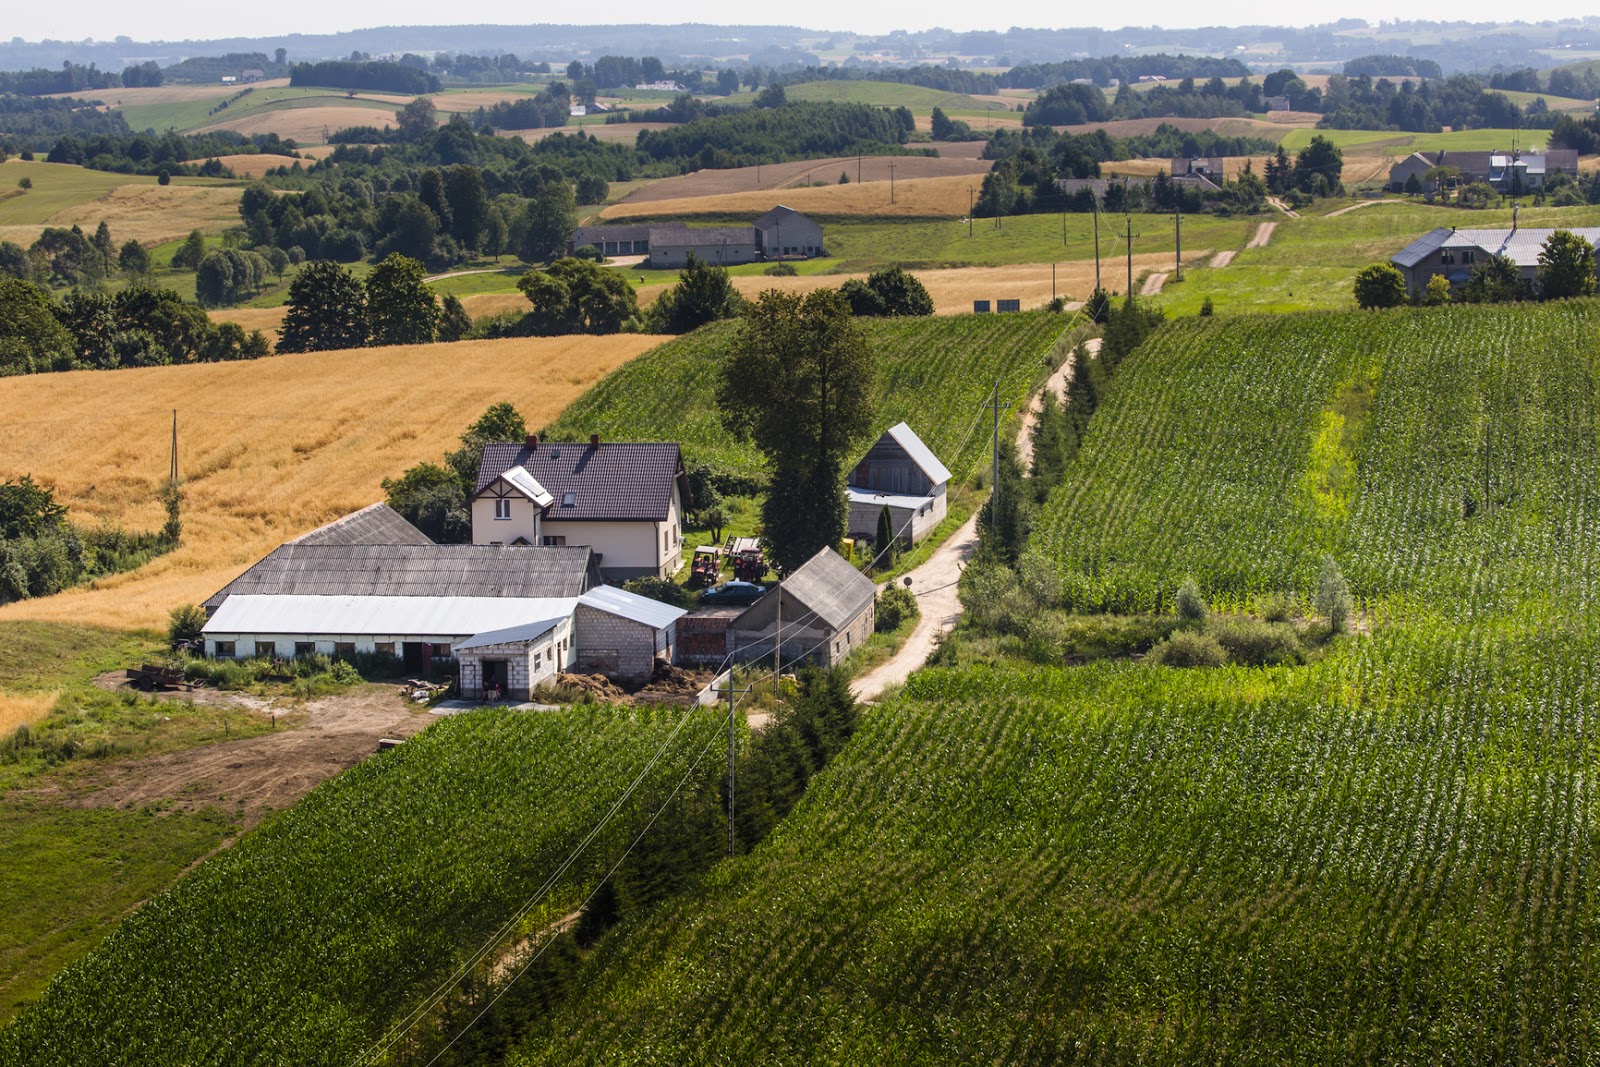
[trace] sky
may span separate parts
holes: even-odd
[[[611,0],[602,11],[587,7],[545,8],[535,17],[526,9],[473,8],[471,22],[567,21],[588,24],[696,21],[717,24],[799,24],[814,28],[874,33],[939,26],[960,30],[1098,25],[1116,28],[1128,24],[1172,26],[1261,24],[1298,25],[1325,22],[1338,17],[1359,17],[1375,21],[1403,16],[1492,21],[1509,16],[1504,2],[1457,0],[1446,10],[1418,3],[1398,11],[1391,0],[1353,0],[1334,11],[1313,5],[1268,7],[1257,0],[1218,0],[1203,7],[1174,0],[1147,0],[1136,8],[1117,6],[1067,6],[1035,0],[1011,0],[1000,14],[968,1],[922,0],[911,13],[902,5],[876,4],[863,7],[857,0],[810,0],[801,9],[751,5],[745,0],[703,0],[676,10],[653,0]],[[26,3],[12,3],[3,24],[4,34],[29,40],[110,40],[122,34],[137,40],[172,40],[335,32],[379,25],[435,25],[454,20],[435,0],[389,0],[381,6],[322,0],[281,0],[268,4],[229,4],[198,0],[169,0],[165,3],[135,4],[122,0],[76,0],[70,4]],[[1578,17],[1592,13],[1592,4],[1576,0],[1551,0],[1538,8],[1539,19]]]

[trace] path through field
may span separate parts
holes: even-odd
[[[1168,278],[1168,274],[1160,272],[1149,274],[1145,279],[1139,295],[1154,295],[1159,294]]]
[[[1237,253],[1236,250],[1225,250],[1217,254],[1208,265],[1213,269],[1221,269],[1229,266]]]
[[[1391,204],[1406,203],[1403,199],[1391,198],[1365,201],[1329,212],[1326,218],[1335,218],[1362,209],[1382,204]]]
[[[975,516],[959,528],[925,563],[909,572],[910,588],[918,599],[921,615],[912,633],[896,654],[852,682],[852,692],[859,701],[876,701],[887,688],[904,683],[910,674],[926,663],[941,636],[954,628],[962,610],[957,588],[963,567],[978,544]],[[1041,408],[1045,390],[1063,397],[1074,364],[1070,354],[1030,403],[1017,436],[1019,461],[1026,466],[1031,460],[1031,436]],[[1090,352],[1097,352],[1101,342],[1098,338],[1084,342]]]
[[[1264,222],[1259,224],[1246,246],[1247,249],[1263,248],[1267,246],[1277,226],[1277,222]]]
[[[1288,217],[1293,218],[1297,218],[1301,217],[1298,212],[1291,208],[1280,198],[1270,196],[1266,198],[1269,205],[1270,205]]]

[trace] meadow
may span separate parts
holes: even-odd
[[[1066,316],[1034,312],[1012,315],[862,320],[877,366],[875,423],[885,428],[905,419],[960,480],[985,460],[988,439],[979,427],[984,403],[998,379],[1002,400],[1015,401],[1030,395],[1051,368],[1052,351],[1070,322]],[[686,463],[707,462],[729,473],[755,477],[763,470],[763,459],[751,444],[736,439],[722,426],[714,397],[719,373],[739,326],[731,323],[709,326],[664,345],[622,367],[575,401],[542,431],[550,439],[582,440],[594,432],[609,440],[676,440],[683,443]]]
[[[716,716],[681,710],[602,709],[591,706],[535,716],[494,709],[443,719],[395,750],[372,757],[312,792],[305,800],[214,858],[124,920],[95,951],[56,977],[37,1004],[0,1033],[0,1064],[246,1064],[268,1058],[304,1064],[349,1063],[366,1052],[416,1001],[449,979],[460,962],[488,939],[540,931],[578,904],[703,755],[725,736]]]
[[[180,469],[184,490],[182,547],[139,569],[46,599],[16,602],[0,609],[0,620],[31,619],[89,623],[124,629],[163,627],[171,607],[202,600],[284,540],[382,498],[381,481],[454,446],[460,432],[490,405],[503,399],[514,403],[533,426],[553,419],[575,398],[618,366],[661,341],[641,334],[601,338],[520,339],[279,356],[247,362],[37,375],[0,380],[0,408],[15,414],[0,427],[0,481],[30,473],[53,490],[80,523],[103,521],[133,529],[159,529],[164,517],[158,494],[168,472],[173,409],[178,412]]]
[[[180,238],[196,227],[213,234],[238,223],[237,206],[242,189],[241,183],[219,179],[175,178],[168,187],[158,186],[156,177],[114,174],[69,165],[12,159],[0,164],[0,193],[16,193],[0,198],[0,238],[26,247],[34,242],[45,227],[80,225],[89,233],[104,219],[118,242],[133,238],[149,244]],[[18,183],[26,177],[33,186],[22,191]]]
[[[1542,149],[1548,140],[1549,131],[1497,129],[1464,130],[1439,133],[1410,133],[1387,131],[1301,129],[1289,131],[1280,142],[1286,152],[1295,153],[1305,148],[1314,137],[1325,137],[1348,154],[1369,154],[1376,151],[1389,156],[1405,156],[1413,152],[1510,150],[1513,140],[1524,150]]]

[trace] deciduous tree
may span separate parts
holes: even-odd
[[[427,272],[420,262],[392,252],[375,267],[365,282],[370,342],[377,345],[427,344],[437,340],[440,318],[438,302],[423,280]]]
[[[1354,282],[1354,294],[1359,306],[1364,309],[1380,309],[1398,306],[1406,302],[1407,296],[1404,277],[1397,268],[1387,263],[1368,265],[1358,273]]]
[[[1596,288],[1596,272],[1595,249],[1586,239],[1568,230],[1558,229],[1546,240],[1540,252],[1536,276],[1540,295],[1547,300],[1595,294]]]
[[[290,285],[288,307],[277,348],[286,353],[329,350],[359,347],[367,343],[369,329],[366,314],[366,297],[362,286],[347,269],[329,261],[318,261],[306,265]]]

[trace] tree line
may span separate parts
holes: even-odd
[[[55,501],[53,491],[27,475],[0,483],[0,604],[33,597],[48,596],[86,580],[133,569],[178,546],[181,531],[179,491],[170,487],[163,495],[169,519],[159,532],[132,533],[113,526],[82,527],[69,521],[67,508]]]
[[[331,60],[312,63],[299,63],[291,66],[290,85],[298,87],[326,87],[360,91],[388,92],[415,95],[439,92],[441,85],[438,78],[407,64],[380,60],[372,61]]]

